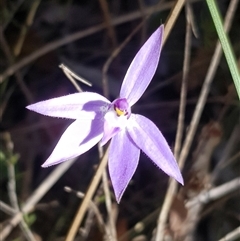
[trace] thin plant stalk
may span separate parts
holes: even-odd
[[[44,55],[58,48],[67,44],[86,37],[101,31],[105,29],[106,28],[105,24],[99,24],[94,26],[93,26],[85,30],[78,31],[65,37],[51,42],[45,45],[41,48],[32,53],[19,61],[19,62],[15,63],[4,71],[4,72],[0,74],[0,83],[2,83],[7,77],[12,75],[18,70],[22,68]],[[135,12],[121,16],[112,20],[112,24],[114,25],[118,25],[141,18],[142,18],[142,15],[140,11],[135,11]],[[174,5],[174,1],[170,1],[172,2],[165,2],[159,6],[155,7],[157,6],[150,7],[145,9],[145,13],[149,15],[150,15],[154,13],[162,11],[167,10],[173,6]],[[189,2],[197,2],[200,0],[192,0]],[[168,28],[170,29],[170,25],[168,25],[169,27]]]
[[[99,183],[102,176],[103,171],[104,171],[107,164],[108,158],[108,149],[110,148],[107,148],[106,152],[105,152],[103,157],[101,160],[97,170],[91,182],[83,200],[78,210],[73,223],[71,226],[66,238],[66,241],[70,241],[74,240],[76,234],[80,224],[83,218],[88,207],[89,203],[93,196]]]
[[[55,168],[53,172],[46,178],[32,194],[27,200],[23,206],[22,205],[21,211],[17,212],[9,221],[7,225],[2,229],[0,233],[0,237],[1,237],[3,241],[10,233],[15,226],[20,222],[24,214],[31,212],[34,207],[41,199],[47,192],[56,182],[72,165],[76,160],[76,158],[71,160],[70,160],[61,164]]]
[[[183,134],[185,111],[186,102],[187,88],[187,81],[189,69],[190,60],[191,46],[191,37],[192,39],[191,27],[190,18],[189,20],[186,16],[186,25],[185,48],[184,59],[183,70],[183,74],[181,90],[180,105],[179,109],[178,124],[177,131],[175,149],[174,147],[174,152],[176,159],[178,159],[181,146],[181,143]],[[169,188],[167,192],[166,197],[163,204],[162,209],[159,216],[158,221],[156,236],[156,241],[161,240],[163,239],[164,235],[164,230],[168,215],[168,212],[170,208],[175,191],[176,193],[177,183],[173,180],[171,179],[169,184]],[[189,14],[189,7],[187,4],[186,11],[187,9],[186,14]]]
[[[178,123],[176,139],[176,143],[174,149],[174,154],[176,159],[178,159],[179,153],[181,146],[182,139],[184,127],[185,111],[186,105],[187,91],[187,87],[189,68],[190,63],[191,43],[192,35],[191,30],[191,26],[190,19],[187,18],[186,30],[185,43],[184,57],[183,72],[182,82],[181,91],[180,103],[178,119]],[[189,15],[189,9],[190,7],[188,3],[186,6],[186,14]]]
[[[240,75],[239,70],[237,65],[237,61],[233,51],[232,48],[229,38],[225,30],[222,22],[222,18],[220,14],[220,11],[215,1],[216,0],[206,0],[207,4],[213,20],[218,36],[222,46],[223,51],[225,55],[228,65],[230,71],[236,88],[238,94],[239,100],[240,98]]]

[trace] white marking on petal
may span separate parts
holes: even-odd
[[[105,115],[104,118],[107,123],[112,127],[119,127],[121,129],[125,128],[127,124],[127,116],[124,115],[118,116],[116,112],[112,107]]]

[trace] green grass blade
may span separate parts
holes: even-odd
[[[206,0],[207,4],[213,20],[220,41],[228,64],[229,69],[231,73],[239,98],[240,100],[240,76],[238,68],[236,59],[234,54],[228,37],[224,30],[222,22],[222,19],[220,15],[220,12],[216,3],[215,0]]]

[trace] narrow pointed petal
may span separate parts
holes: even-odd
[[[27,106],[28,109],[39,113],[45,115],[55,117],[59,117],[73,119],[80,119],[78,118],[87,119],[92,119],[99,118],[103,117],[110,103],[106,98],[96,93],[88,92],[83,92],[81,93],[77,93],[64,96],[43,101]]]
[[[119,203],[124,192],[136,169],[139,161],[140,152],[139,148],[135,145],[124,130],[122,130],[113,137],[110,145],[109,156],[108,166],[109,168],[109,172],[113,187],[117,202]]]
[[[102,137],[103,133],[103,121],[96,119],[91,121],[81,120],[77,120],[72,123],[66,130],[61,137],[55,148],[50,156],[42,166],[42,167],[46,167],[51,166],[76,157],[84,153],[94,146],[95,144],[99,142]]]
[[[165,139],[154,123],[144,116],[132,114],[129,120],[130,123],[127,127],[127,131],[135,143],[155,164],[167,174],[175,179],[183,185],[183,179],[177,163]]]
[[[150,37],[141,48],[136,55],[133,60],[129,67],[124,79],[123,82],[120,93],[120,98],[126,98],[130,106],[136,103],[142,95],[150,83],[158,65],[162,44],[164,28],[162,24]]]

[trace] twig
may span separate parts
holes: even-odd
[[[106,202],[106,207],[108,212],[110,227],[110,233],[107,228],[106,226],[106,233],[107,237],[111,240],[116,240],[116,231],[114,222],[111,211],[112,207],[111,199],[109,189],[108,183],[106,170],[103,169],[103,174],[102,172],[103,178],[103,185],[105,194]],[[74,85],[79,92],[83,92],[82,91],[79,87],[75,81],[72,77],[76,78],[77,79],[86,84],[91,85],[89,82],[84,79],[81,78],[73,72],[66,66],[63,64],[62,63],[59,67],[63,69],[64,72],[70,80]],[[100,161],[102,159],[103,155],[103,149],[99,143],[98,145]],[[70,230],[75,227],[73,226],[76,225],[78,221],[77,220],[77,216],[76,216],[70,229]],[[94,193],[96,188],[98,184],[98,182],[96,186],[95,184],[95,189],[93,189],[93,191]],[[107,96],[107,93],[103,90],[105,96]],[[81,207],[80,205],[79,210],[80,212]],[[89,186],[89,189],[91,189],[91,186]],[[91,203],[93,202],[90,199]],[[83,211],[86,212],[86,210]]]
[[[14,209],[10,206],[2,201],[0,201],[0,210],[4,212],[9,215],[13,215],[16,214],[17,210]]]
[[[77,232],[78,228],[79,227],[84,216],[88,207],[89,203],[92,198],[92,197],[101,178],[103,171],[105,168],[107,164],[108,156],[108,147],[102,159],[101,160],[97,170],[93,178],[85,195],[85,197],[78,210],[72,225],[67,235],[66,240],[67,241],[72,241],[74,238]]]
[[[33,102],[33,97],[31,93],[26,85],[23,80],[21,73],[17,70],[14,73],[15,76],[18,84],[21,90],[24,94],[28,102],[29,103]],[[0,41],[2,48],[3,51],[6,57],[9,64],[10,65],[12,65],[14,62],[14,56],[12,54],[8,44],[3,34],[4,33],[0,31]],[[1,82],[1,77],[0,79],[0,84]]]
[[[5,227],[1,230],[0,237],[1,237],[3,241],[10,233],[13,228],[21,221],[23,214],[29,213],[39,201],[46,193],[56,182],[70,167],[75,161],[77,159],[72,159],[57,166],[54,170],[40,185],[32,194],[27,200],[23,206],[20,213],[18,211]]]
[[[115,49],[109,58],[108,58],[103,67],[102,75],[103,89],[104,94],[105,92],[105,97],[107,97],[108,99],[109,93],[108,86],[107,81],[108,83],[107,72],[108,70],[110,65],[112,62],[126,45],[137,32],[142,26],[143,24],[143,22],[139,24],[126,39],[122,42],[120,46]]]
[[[78,86],[75,80],[76,79],[90,86],[92,86],[92,84],[78,75],[76,74],[63,64],[62,64],[58,67],[62,68],[62,69],[66,75],[73,84],[78,92],[82,92],[81,88]],[[109,237],[111,236],[107,226],[104,223],[98,210],[96,205],[95,204],[91,199],[90,202],[90,206],[93,208],[89,210],[88,216],[86,222],[90,219],[92,218],[92,214],[95,214],[100,225],[105,232],[106,236]],[[99,149],[99,153],[100,159],[102,158],[103,154],[103,148],[98,144]],[[80,192],[76,192],[77,196],[82,197],[80,198],[85,198],[85,194],[84,194]],[[65,191],[74,191],[68,187],[65,187]],[[82,235],[86,235],[86,232],[84,232],[84,234]],[[74,221],[72,225],[74,225],[75,219]],[[87,230],[83,230],[85,231]]]
[[[15,56],[19,56],[20,52],[21,54],[22,47],[26,37],[27,32],[30,26],[32,25],[34,17],[41,1],[42,0],[36,0],[34,1],[33,1],[25,23],[22,27],[21,29],[19,38],[15,46],[13,51],[14,55]]]
[[[186,14],[187,20],[187,21],[192,24],[190,24],[192,32],[194,34],[195,38],[199,38],[199,33],[196,22],[194,16],[193,10],[191,5],[189,1],[187,1],[186,4],[187,7],[188,5],[187,10],[187,16]]]
[[[34,98],[31,92],[28,88],[24,81],[23,82],[23,77],[20,71],[18,69],[14,74],[16,78],[17,84],[18,84],[26,99],[28,103],[29,104],[34,102]],[[9,63],[9,64],[13,64],[14,61],[14,57],[7,42],[3,34],[4,34],[3,31],[0,31],[0,42],[2,46],[2,48],[6,56]],[[30,163],[28,166],[28,176],[32,176],[31,173],[32,169],[30,168],[29,167]],[[48,129],[47,128],[47,133],[50,138],[51,140],[52,138],[51,131],[50,133]],[[24,181],[28,180],[26,177]],[[42,117],[40,117],[38,118],[42,119]],[[3,115],[3,113],[0,114]],[[1,28],[0,30],[2,30]],[[0,82],[1,84],[1,80]],[[46,124],[45,125],[46,127]],[[26,188],[26,185],[25,186]]]
[[[160,210],[160,208],[158,208],[156,209],[150,213],[148,213],[146,217],[145,217],[141,220],[137,221],[139,222],[131,228],[129,229],[124,233],[120,236],[118,241],[124,241],[129,239],[129,237],[135,237],[138,232],[138,228],[135,228],[140,224],[142,228],[142,230],[145,230],[148,226],[152,225],[152,224],[157,217]]]
[[[164,232],[165,224],[167,220],[169,210],[172,203],[173,198],[176,191],[177,186],[176,182],[172,179],[170,179],[168,189],[163,203],[162,208],[159,215],[157,223],[157,228],[155,241],[162,241],[164,236]]]
[[[174,151],[176,158],[178,158],[182,140],[184,124],[185,108],[186,104],[187,86],[187,80],[189,69],[190,60],[191,46],[191,23],[187,20],[186,28],[185,47],[184,57],[183,76],[182,82],[179,113],[178,120],[178,125],[177,129],[176,142]],[[163,240],[164,234],[163,229],[164,231],[165,224],[167,220],[169,210],[172,203],[173,197],[177,187],[177,183],[171,179],[169,184],[169,188],[166,194],[166,195],[158,220],[157,228],[156,233],[156,241],[160,241]],[[187,14],[189,11],[189,7],[187,7]],[[177,4],[174,6],[178,6]]]
[[[78,92],[82,92],[82,91],[81,87],[77,84],[75,80],[70,73],[63,68],[62,67],[62,65],[61,65],[58,67],[62,68],[62,69],[67,78],[68,78],[73,85],[76,89]]]
[[[76,79],[89,86],[92,86],[92,84],[88,81],[81,77],[76,74],[65,65],[64,64],[60,64],[59,66],[63,71],[64,73],[68,78],[74,86],[78,92],[82,92],[82,90],[80,86],[76,83],[75,79]]]
[[[146,110],[162,107],[178,107],[180,103],[179,104],[179,100],[174,100],[170,101],[165,101],[157,102],[153,102],[149,104],[145,104],[137,105],[135,106],[135,110],[139,109],[143,110],[148,109]],[[210,104],[211,103],[219,103],[226,104],[225,96],[217,96],[215,97],[209,97],[206,102],[206,103]],[[194,105],[197,103],[198,99],[196,98],[189,98],[188,100],[187,98],[186,104],[190,105]],[[240,107],[240,102],[237,100],[233,100],[233,101],[227,103],[230,107],[231,105],[233,106]]]
[[[179,160],[179,165],[180,169],[182,169],[189,152],[193,139],[195,135],[198,124],[209,92],[210,86],[214,76],[221,57],[222,51],[220,43],[218,42],[209,68],[203,84],[201,92],[190,124],[188,133],[183,145],[180,155]],[[157,232],[157,237],[156,241],[163,241],[164,232],[163,232],[169,211],[174,195],[177,189],[177,183],[171,178],[169,185],[158,221]],[[225,31],[228,32],[233,19],[237,4],[239,0],[232,0],[228,8],[224,24]]]
[[[204,207],[204,210],[202,210],[199,216],[199,220],[203,220],[206,217],[211,213],[215,211],[220,208],[221,209],[226,202],[230,201],[228,200],[236,196],[238,196],[238,190],[236,191],[231,193],[223,197],[216,200],[212,203],[207,206],[209,207]]]
[[[7,161],[8,180],[8,194],[10,201],[11,204],[15,211],[19,211],[18,198],[17,199],[16,186],[16,181],[14,164],[12,162],[9,157],[8,163]],[[21,218],[20,223],[20,227],[23,232],[23,234],[28,241],[35,241],[35,238],[32,233],[28,226],[25,222],[23,218]],[[10,135],[7,133],[4,135],[5,139],[4,137],[6,144],[8,154],[9,152],[10,158],[13,154],[13,143],[12,143]]]
[[[236,143],[238,143],[240,139],[239,137],[240,129],[240,124],[237,124],[234,128],[231,134],[230,138],[229,138],[225,148],[224,149],[223,153],[221,156],[221,158],[213,171],[212,175],[211,176],[212,182],[214,182],[218,176],[220,172],[222,169],[222,167],[226,161],[230,156],[232,152],[232,151],[236,145]]]
[[[184,127],[185,111],[186,105],[187,91],[187,87],[189,68],[190,63],[191,45],[192,34],[191,31],[191,26],[190,19],[187,19],[186,27],[185,46],[184,56],[183,73],[181,90],[180,103],[178,121],[176,140],[174,150],[174,154],[176,159],[178,159],[179,153],[181,146]],[[189,14],[189,5],[187,2],[186,7],[186,11],[187,17]]]
[[[9,177],[8,186],[8,193],[11,204],[13,208],[17,211],[19,211],[18,200],[16,192],[16,183],[14,166],[9,160],[8,165],[8,179]],[[36,240],[31,231],[26,223],[23,218],[21,218],[19,226],[23,232],[23,234],[28,241],[34,241]]]
[[[99,0],[100,5],[104,16],[106,28],[107,28],[108,34],[112,42],[113,47],[116,47],[117,45],[117,40],[115,30],[112,23],[110,14],[107,1],[105,0]]]
[[[146,7],[143,0],[138,0],[139,9],[140,9],[142,16],[142,22],[145,23],[146,23],[146,16],[147,16],[145,12],[145,9]],[[146,40],[146,35],[147,25],[145,24],[143,24],[141,34],[141,45],[143,45],[145,38]],[[161,0],[160,2],[157,4],[160,4]]]
[[[215,50],[206,76],[204,82],[199,99],[190,125],[188,134],[185,143],[181,152],[180,159],[179,161],[182,166],[181,161],[185,159],[186,159],[189,150],[199,121],[202,111],[203,108],[206,102],[206,98],[208,94],[211,83],[214,76],[216,72],[222,53],[221,44],[218,42]],[[235,11],[237,8],[238,0],[232,0],[229,5],[226,15],[224,25],[225,32],[228,33],[234,16],[235,16]]]
[[[0,75],[0,83],[2,83],[8,76],[12,75],[18,70],[29,64],[33,61],[46,54],[58,48],[67,44],[83,38],[91,35],[103,30],[106,26],[103,24],[99,24],[84,30],[82,30],[74,33],[45,45],[41,48],[24,58],[19,61],[11,66]],[[142,17],[142,15],[140,11],[135,11],[135,12],[118,17],[112,20],[112,24],[115,25],[119,25],[129,21],[132,21]],[[146,14],[152,14],[156,12],[166,10],[170,8],[174,5],[174,4],[173,0],[172,2],[166,2],[164,3],[160,6],[155,7],[155,6],[147,8],[146,9]],[[189,2],[196,2],[200,0],[198,0],[193,0]],[[165,34],[167,37],[166,33]]]
[[[102,173],[102,178],[103,188],[105,196],[105,203],[108,215],[108,224],[110,232],[110,236],[106,237],[110,240],[116,241],[117,239],[117,235],[115,221],[113,216],[112,207],[112,202],[109,188],[107,172],[107,168],[106,165]],[[109,36],[111,37],[113,46],[116,47],[117,43],[116,35],[113,26],[110,22],[110,13],[109,15],[107,4],[105,0],[99,0],[105,16],[105,20],[107,25],[108,25]],[[108,65],[106,69],[106,63],[107,63],[109,59],[105,62],[105,63],[103,67],[102,86],[104,95],[106,98],[109,98],[109,88],[108,81],[106,73],[108,69]],[[103,147],[99,144],[98,143],[99,157],[102,158],[103,156]],[[109,57],[111,58],[113,54]],[[112,52],[115,53],[116,51]]]
[[[36,241],[36,239],[32,232],[31,231],[26,223],[23,218],[22,218],[20,222],[20,227],[27,241]]]
[[[219,240],[220,241],[231,241],[235,240],[240,237],[240,225],[239,227],[229,233]]]
[[[207,191],[205,191],[205,190],[198,195],[193,199],[186,203],[186,207],[189,208],[195,205],[200,203],[202,204],[206,204],[210,202],[218,199],[240,188],[240,179],[239,177],[232,180],[217,187],[215,187]]]
[[[90,231],[91,227],[94,225],[94,221],[93,219],[94,213],[92,209],[89,209],[88,213],[87,214],[86,219],[84,223],[84,226],[80,228],[81,236],[82,239],[86,241],[88,238]],[[99,200],[99,198],[102,194],[102,184],[100,184],[92,201],[94,203],[98,206],[101,202],[101,197]],[[110,231],[107,225],[105,224],[104,223],[105,227],[104,227],[106,231],[107,232],[103,232],[105,233],[104,238],[106,237],[106,240],[104,239],[106,241],[108,241],[110,236]]]
[[[185,0],[176,0],[175,4],[168,16],[168,20],[167,18],[165,27],[164,31],[163,44],[163,46],[169,36],[170,33],[180,12],[181,11],[183,6],[185,2]]]
[[[231,164],[235,161],[238,159],[236,158],[240,158],[240,151],[236,153],[236,154],[226,161],[225,162],[225,163],[220,164],[218,168],[219,168],[219,171],[226,167],[227,166]]]
[[[217,67],[220,61],[221,55],[222,55],[222,51],[220,43],[218,42],[214,53],[212,59],[211,64],[208,70],[203,86],[198,103],[197,104],[196,109],[193,116],[193,123],[198,123],[202,112],[203,107],[206,101],[207,94],[208,94],[211,82],[216,72]],[[229,5],[226,15],[224,25],[225,31],[228,32],[230,28],[233,18],[235,15],[235,10],[237,9],[237,5],[239,0],[232,0]],[[196,127],[190,127],[194,124],[190,124],[190,126],[186,142],[192,142],[192,140],[196,130]],[[187,153],[190,147],[191,143],[186,143],[186,144],[183,149],[180,157],[180,161],[185,159],[187,155]]]
[[[223,118],[226,116],[227,110],[228,112],[230,105],[229,107],[229,103],[233,100],[235,100],[235,97],[237,93],[236,92],[234,84],[230,84],[227,89],[227,93],[225,95],[225,99],[224,97],[225,101],[223,107],[222,107],[220,112],[219,112],[217,120],[218,122],[222,122]],[[238,103],[240,104],[239,100]]]
[[[4,24],[3,22],[2,30],[4,31],[7,27],[8,25],[11,21],[13,17],[21,5],[23,4],[24,0],[22,0],[12,3],[14,9],[10,14],[9,12],[8,19]]]
[[[8,178],[8,194],[11,205],[14,209],[19,211],[18,201],[16,192],[16,188],[15,173],[14,166],[9,160],[7,164]]]
[[[205,190],[212,184],[209,181],[209,168],[212,155],[215,148],[219,143],[221,139],[221,129],[220,125],[216,122],[210,122],[201,129],[198,139],[196,147],[193,153],[192,158],[194,162],[189,173],[189,178],[186,186],[182,188],[178,196],[181,201],[181,198],[185,197],[185,202],[189,199],[191,200],[198,196],[200,191]],[[182,218],[177,226],[174,222],[174,211],[179,214],[180,209],[174,210],[174,204],[173,209],[170,213],[171,213],[169,222],[171,229],[174,233],[174,238],[186,241],[194,241],[195,237],[196,237],[195,232],[198,222],[200,218],[201,211],[204,205],[203,203],[197,203],[196,205],[188,207],[184,204],[183,210],[185,210],[186,216]],[[190,184],[195,183],[192,185]]]
[[[104,222],[100,212],[96,204],[91,200],[90,201],[89,208],[91,209],[96,217],[99,224],[101,228],[105,232],[107,236],[110,236],[109,231],[107,227]],[[85,196],[85,194],[81,192],[72,190],[70,187],[64,187],[64,190],[67,192],[72,192],[76,193],[77,197],[81,198],[82,200]]]
[[[109,188],[107,172],[107,167],[104,168],[102,175],[102,180],[103,188],[105,196],[105,203],[108,215],[109,222],[108,223],[109,228],[110,232],[108,236],[107,235],[108,240],[113,241],[117,241],[117,237],[115,221],[112,210],[112,202]],[[102,147],[99,142],[98,146],[99,156],[101,160],[103,156],[103,147]]]
[[[65,72],[63,73],[68,73],[69,75],[73,77],[77,80],[83,83],[84,84],[85,84],[91,87],[92,85],[92,83],[82,77],[81,77],[71,70],[64,64],[60,64],[59,67]]]
[[[111,235],[110,238],[111,241],[117,241],[117,237],[116,226],[115,219],[113,215],[114,213],[113,211],[111,197],[108,183],[107,172],[106,167],[102,175],[103,183],[103,187],[105,195],[105,199],[106,207],[108,215],[108,219],[110,232]]]
[[[14,86],[10,87],[6,92],[7,93],[4,93],[4,97],[2,94],[1,98],[0,111],[0,121],[2,121],[3,115],[8,104],[11,96],[12,96],[13,93],[15,88]],[[2,91],[4,92],[6,91]]]

